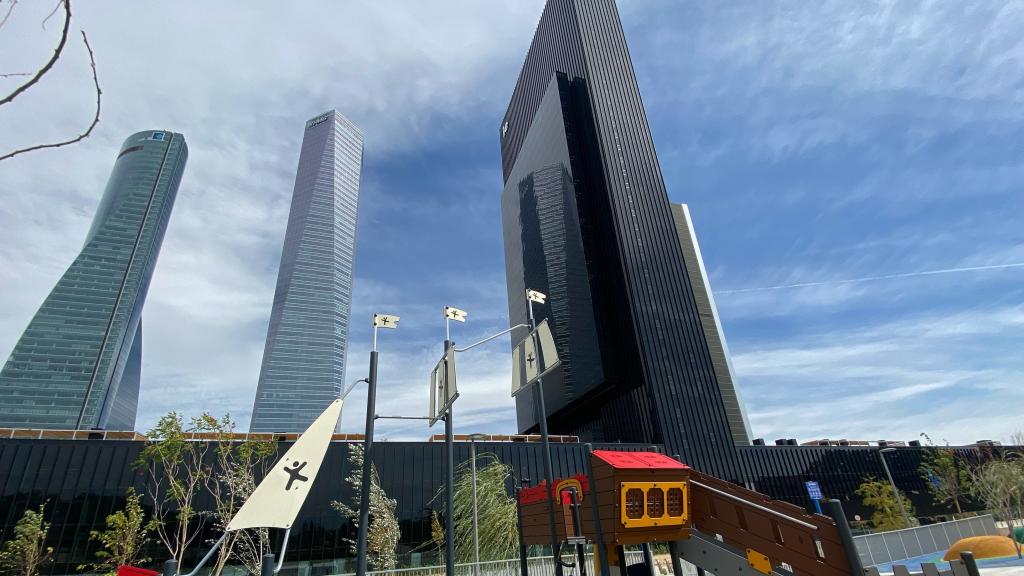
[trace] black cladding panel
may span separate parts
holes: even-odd
[[[499,129],[506,191],[522,157],[536,154],[531,145],[532,130],[553,77],[561,73],[571,84],[567,134],[581,234],[589,276],[604,377],[603,385],[548,411],[551,432],[576,433],[596,441],[661,442],[706,472],[728,480],[740,479],[740,465],[682,256],[668,198],[614,0],[548,0],[540,20],[507,111]],[[573,335],[588,332],[572,328]]]

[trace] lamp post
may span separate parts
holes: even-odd
[[[476,468],[476,458],[475,441],[487,438],[487,435],[480,433],[474,433],[469,435],[471,446],[471,471],[472,493],[472,513],[473,549],[474,575],[479,576],[479,550],[478,527],[477,489]]]
[[[357,576],[365,576],[366,572],[367,541],[371,485],[372,481],[372,462],[371,457],[373,441],[375,414],[375,401],[377,378],[377,332],[379,328],[395,329],[400,318],[392,315],[374,314],[373,321],[373,336],[369,367],[368,390],[361,488],[360,513],[357,538]]]
[[[445,426],[445,440],[446,448],[445,452],[446,488],[445,517],[445,552],[446,574],[450,576],[455,576],[455,560],[454,537],[455,533],[454,522],[454,440],[452,402],[447,405],[444,418]],[[445,324],[444,356],[447,357],[454,344],[450,337],[450,321],[453,320],[464,323],[468,314],[465,311],[449,306],[444,306],[443,313]],[[448,390],[445,390],[445,403],[448,398]],[[445,383],[446,389],[449,384],[446,376]]]
[[[885,472],[892,488],[904,521],[906,529],[912,527],[909,517],[902,501],[902,496],[897,488],[887,463],[885,455],[886,453],[895,452],[897,448],[889,447],[879,449],[879,455]]]
[[[551,534],[551,544],[554,563],[555,576],[563,576],[562,566],[560,561],[559,546],[556,528],[554,505],[551,492],[554,484],[553,466],[551,457],[549,436],[547,427],[542,378],[538,378],[534,389],[536,413],[542,439],[542,446],[544,454],[544,462],[548,508],[549,526]],[[527,289],[526,294],[529,312],[529,327],[531,331],[536,330],[536,322],[533,310],[533,303],[545,303],[546,295],[531,289]],[[540,349],[535,331],[532,337],[535,351]]]

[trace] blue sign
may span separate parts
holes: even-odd
[[[816,501],[823,500],[823,495],[819,483],[816,481],[806,481],[805,484],[808,494],[811,500]]]

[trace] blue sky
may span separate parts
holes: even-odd
[[[681,2],[652,0],[619,4],[670,198],[689,203],[755,436],[912,439],[922,432],[954,442],[1005,438],[1023,428],[1024,340],[1024,100],[1024,5],[1019,3],[839,2]],[[254,394],[304,120],[333,106],[364,128],[367,138],[361,198],[349,380],[364,375],[373,311],[401,314],[401,329],[381,335],[380,413],[425,413],[427,376],[441,349],[443,304],[468,309],[471,322],[455,327],[454,339],[467,343],[507,325],[499,207],[501,176],[497,130],[543,4],[538,0],[498,2],[399,2],[303,4],[301,10],[256,2],[229,5],[95,2],[77,5],[75,25],[90,33],[104,90],[104,117],[92,138],[75,147],[0,162],[0,349],[8,351],[83,241],[119,143],[133,131],[157,127],[184,132],[192,152],[144,313],[144,369],[139,428],[144,429],[166,410],[226,412],[247,423]],[[87,61],[80,45],[69,44],[69,55],[39,87],[0,111],[0,149],[76,132],[91,115]],[[511,432],[515,422],[506,349],[497,344],[461,358],[456,431]],[[19,3],[0,35],[1,72],[21,71],[46,58],[56,28],[39,29],[46,8]],[[380,434],[391,439],[421,439],[431,432],[418,423],[381,423]],[[355,392],[344,414],[343,429],[361,430],[364,397]],[[976,269],[916,276],[916,271]],[[842,280],[907,275],[852,283]]]

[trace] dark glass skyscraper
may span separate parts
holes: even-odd
[[[513,325],[526,320],[525,287],[548,293],[548,304],[536,310],[551,323],[565,367],[544,380],[550,432],[574,434],[596,441],[661,443],[701,470],[729,480],[741,480],[738,456],[684,260],[671,210],[614,0],[548,0],[500,129],[505,188],[502,196],[510,318]],[[536,426],[529,394],[517,395],[519,426],[525,431]]]
[[[134,428],[141,373],[141,313],[187,158],[187,147],[183,135],[165,131],[147,131],[134,134],[123,143],[83,248],[36,313],[0,373],[0,427],[130,430]]]
[[[361,130],[333,109],[306,122],[281,261],[250,428],[254,432],[302,432],[341,392],[345,366],[352,288],[359,187],[362,163],[363,137]]]

